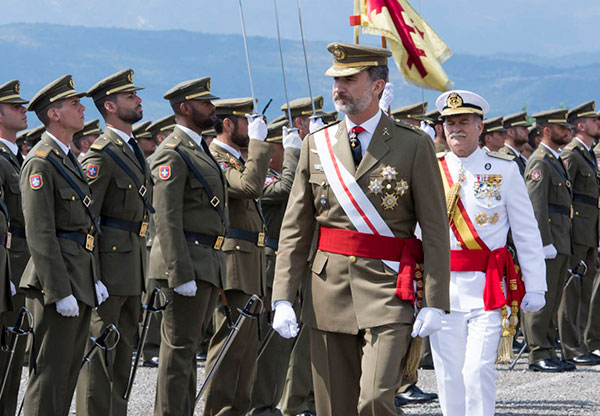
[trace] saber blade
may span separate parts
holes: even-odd
[[[242,5],[242,0],[238,0],[239,4],[239,8],[241,24],[242,28],[247,66],[250,83],[251,92],[253,104],[253,113],[256,113],[256,99],[253,80],[250,60],[247,39],[245,24]]]
[[[301,35],[303,50],[307,79],[309,94],[311,102],[313,114],[314,117],[316,115],[316,111],[315,106],[313,99],[312,89],[310,77],[309,68],[306,49],[304,32],[303,29],[303,24],[301,11],[300,0],[297,0],[299,23]]]
[[[276,23],[278,39],[280,56],[282,70],[284,89],[289,123],[289,127],[292,128],[293,124],[289,102],[287,84],[285,70],[283,54],[281,39],[279,22],[277,4],[277,0],[273,0],[274,4],[275,13],[276,19]]]

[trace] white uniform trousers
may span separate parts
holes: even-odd
[[[476,309],[469,312],[454,311],[442,317],[442,329],[430,336],[431,346],[441,408],[444,416],[493,416],[495,411],[496,389],[495,382],[497,375],[495,364],[501,332],[501,324],[502,320],[500,310],[488,311],[481,309]]]

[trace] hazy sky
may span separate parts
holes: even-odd
[[[553,56],[598,49],[596,28],[600,19],[600,0],[577,0],[573,2],[554,0],[411,0],[412,4],[455,52],[480,54],[513,53]],[[237,0],[0,0],[0,24],[20,22],[43,22],[70,25],[135,28],[153,30],[180,29],[212,33],[241,33]],[[352,32],[348,24],[348,16],[353,13],[354,0],[301,0],[306,38],[314,40],[334,41],[352,41]],[[276,36],[273,0],[242,0],[249,35]],[[297,0],[277,0],[283,37],[299,39]],[[373,36],[367,36],[364,41],[377,42]]]

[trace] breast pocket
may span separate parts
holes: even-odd
[[[67,187],[57,189],[60,197],[60,206],[56,208],[57,213],[57,217],[59,217],[61,211],[66,213],[66,222],[73,225],[84,224],[87,222],[87,216],[85,207],[81,199],[74,189]],[[57,226],[60,226],[59,222],[57,218]]]
[[[129,177],[117,177],[115,180],[115,184],[121,194],[122,210],[129,213],[131,212],[135,212],[138,203],[141,203],[136,186],[133,182]]]
[[[329,209],[331,201],[330,200],[332,195],[331,191],[330,186],[324,173],[312,173],[309,178],[309,182],[311,186],[314,198],[314,202],[317,213],[321,213],[325,212]]]

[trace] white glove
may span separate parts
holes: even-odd
[[[267,136],[268,130],[267,126],[264,120],[262,115],[255,114],[251,115],[246,113],[246,117],[248,121],[248,135],[250,139],[256,139],[254,140],[264,141]]]
[[[297,324],[296,315],[289,301],[282,300],[274,302],[275,308],[275,312],[272,324],[273,329],[281,336],[287,339],[292,338],[297,336],[299,329]]]
[[[544,254],[544,258],[547,259],[552,259],[556,258],[557,254],[558,254],[556,249],[553,244],[550,244],[543,247]]]
[[[12,281],[8,281],[10,282],[10,286],[11,296],[15,296],[16,292],[16,290],[15,286]]]
[[[66,317],[74,317],[79,315],[79,310],[78,306],[77,301],[73,295],[68,296],[56,302],[56,309],[58,313]]]
[[[105,285],[100,281],[99,281],[95,283],[96,294],[98,303],[98,305],[102,304],[106,299],[108,299],[109,295],[108,291]]]
[[[524,312],[537,312],[542,309],[545,305],[545,294],[540,292],[526,292],[526,293],[522,300],[521,305],[521,310]]]
[[[428,336],[437,331],[441,329],[442,323],[442,317],[443,313],[440,309],[429,307],[423,307],[419,312],[417,316],[413,326],[413,330],[411,334],[412,337],[424,337]]]
[[[435,140],[435,137],[436,133],[434,128],[429,124],[424,121],[421,121],[420,125],[420,129],[422,130],[430,136],[432,140]]]
[[[309,132],[312,133],[326,125],[325,124],[320,116],[315,118],[310,118],[309,125]]]
[[[180,295],[188,297],[192,297],[196,295],[197,289],[197,285],[194,279],[178,286],[174,288],[174,291]]]
[[[292,128],[288,129],[285,125],[283,128],[283,137],[282,142],[284,149],[290,148],[301,149],[302,145],[302,140],[299,135],[297,128]]]
[[[386,84],[381,97],[379,101],[379,106],[382,111],[387,112],[393,101],[394,97],[394,88],[392,83],[388,82]]]

